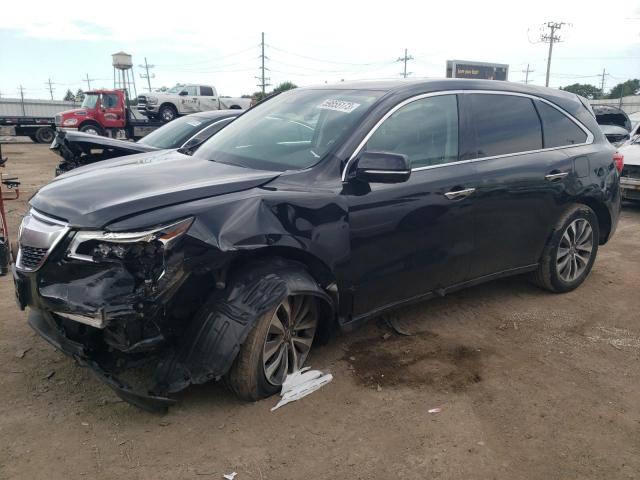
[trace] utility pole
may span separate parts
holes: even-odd
[[[54,100],[53,93],[54,88],[53,90],[51,79],[49,78],[47,82],[44,83],[47,84],[48,84],[48,88],[50,92],[51,100]]]
[[[529,68],[529,64],[527,64],[527,66],[526,70],[522,70],[522,73],[525,73],[525,78],[524,83],[527,84],[529,83],[529,73],[533,73],[534,71]]]
[[[560,42],[560,37],[556,35],[556,31],[560,30],[562,26],[566,24],[565,22],[547,22],[545,26],[550,30],[550,34],[541,34],[541,41],[544,42],[549,43],[549,48],[547,62],[546,77],[545,86],[548,87],[549,85],[550,70],[553,47],[553,43]]]
[[[265,71],[270,69],[265,67],[265,59],[269,59],[265,55],[265,51],[264,32],[262,32],[261,37],[261,56],[260,54],[261,62],[261,68],[260,66],[261,73],[260,77],[254,77],[261,81],[257,86],[261,87],[262,96],[265,97],[265,87],[272,85],[267,82],[271,79],[266,77],[265,76]]]
[[[19,88],[21,100],[22,115],[25,116],[26,116],[25,110],[24,99],[24,89],[22,85],[20,85]]]
[[[413,57],[408,55],[407,49],[405,47],[404,56],[405,57],[400,57],[395,61],[398,62],[404,62],[404,68],[403,73],[400,74],[405,78],[413,72],[407,72],[407,63],[409,60],[413,60]]]
[[[92,80],[96,80],[94,79],[90,79],[88,75],[89,74],[86,74],[86,78],[85,81],[87,82],[88,90],[92,90],[91,89],[90,81]]]
[[[606,70],[603,68],[601,83],[601,95],[604,96],[604,90],[605,82]]]
[[[144,65],[139,65],[140,68],[144,68],[146,70],[146,74],[140,74],[140,77],[144,79],[145,78],[147,79],[148,87],[149,92],[153,91],[152,90],[151,86],[150,81],[151,78],[155,78],[155,74],[150,74],[148,70],[155,67],[155,65],[149,65],[147,62],[146,56],[144,59],[145,61]]]

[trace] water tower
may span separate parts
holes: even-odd
[[[137,97],[137,93],[135,83],[135,77],[133,73],[133,68],[132,57],[131,55],[121,51],[112,55],[112,60],[114,79],[114,89],[123,89],[127,92],[127,96],[130,97],[130,93],[133,91],[135,99]]]

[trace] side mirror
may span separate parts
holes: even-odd
[[[384,152],[363,152],[357,161],[355,178],[370,183],[399,183],[407,181],[410,177],[411,171],[410,161],[406,155]]]
[[[179,94],[180,96],[184,96],[188,95],[188,92],[185,90],[181,91]]]

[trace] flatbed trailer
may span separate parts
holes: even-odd
[[[0,116],[0,135],[7,136],[25,136],[30,137],[35,143],[51,143],[55,135],[55,122],[54,117],[13,116]]]

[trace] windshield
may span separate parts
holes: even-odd
[[[89,109],[91,109],[95,108],[99,95],[97,94],[86,94],[82,103],[81,107]]]
[[[344,133],[359,121],[367,110],[383,93],[378,91],[354,90],[302,89],[288,91],[258,106],[244,114],[204,144],[197,152],[195,156],[218,162],[234,164],[248,168],[281,171],[307,168],[317,163],[339,140]]]
[[[142,144],[162,149],[180,148],[182,144],[212,121],[211,119],[194,116],[186,116],[174,120],[153,131],[137,142]]]
[[[184,86],[182,85],[176,85],[168,90],[168,93],[177,94],[179,94],[184,88]]]

